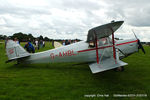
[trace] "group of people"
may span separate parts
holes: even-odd
[[[45,41],[36,39],[31,42],[30,38],[25,45],[24,48],[30,53],[35,53],[36,48],[38,50],[41,48],[45,47]],[[76,40],[73,41],[69,40],[63,40],[62,46],[63,44],[63,46],[68,45],[72,43],[76,43],[78,41]],[[20,44],[20,41],[16,38],[14,38],[14,42],[18,44]],[[5,42],[5,46],[6,48],[6,44],[8,40],[7,38]],[[52,46],[54,46],[54,41],[52,41]],[[33,44],[32,45],[32,43],[33,43]]]
[[[16,38],[15,37],[13,41],[18,44],[20,44],[20,41]],[[5,39],[5,49],[6,47],[7,42],[9,39],[7,36]]]
[[[63,44],[63,46],[68,45],[74,43],[78,42],[77,41],[77,40],[72,41],[70,40],[63,40],[62,46]]]
[[[37,39],[33,41],[33,43],[35,47],[35,49],[39,50],[41,48],[45,47],[45,41],[41,40],[37,41],[39,40]]]
[[[39,50],[41,48],[45,47],[45,41],[41,40],[38,41],[37,39],[33,41],[33,45],[30,40],[25,44],[24,48],[30,53],[35,53],[35,49]]]

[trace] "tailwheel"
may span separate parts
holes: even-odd
[[[124,70],[124,66],[120,66],[122,67],[115,68],[114,70],[119,72],[123,72]]]

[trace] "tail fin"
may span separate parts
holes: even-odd
[[[8,39],[6,46],[6,52],[8,57],[8,61],[5,62],[8,62],[19,59],[20,58],[22,58],[30,56],[30,54],[22,47],[17,43],[13,42],[15,41],[9,40]]]

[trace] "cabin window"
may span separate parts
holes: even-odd
[[[102,38],[97,41],[99,47],[100,46],[106,45],[110,44],[108,36],[107,38]],[[89,43],[89,47],[95,47],[96,45],[94,41],[90,41]]]
[[[95,47],[95,45],[94,41],[90,41],[89,43],[89,47]]]
[[[100,46],[109,44],[108,43],[108,39],[106,38],[102,38],[98,40],[98,45]]]

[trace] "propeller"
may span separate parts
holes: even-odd
[[[132,29],[132,33],[133,31],[135,38],[139,41],[137,42],[139,46],[138,49],[141,49],[144,54],[146,53],[140,41],[137,37],[134,31]]]

